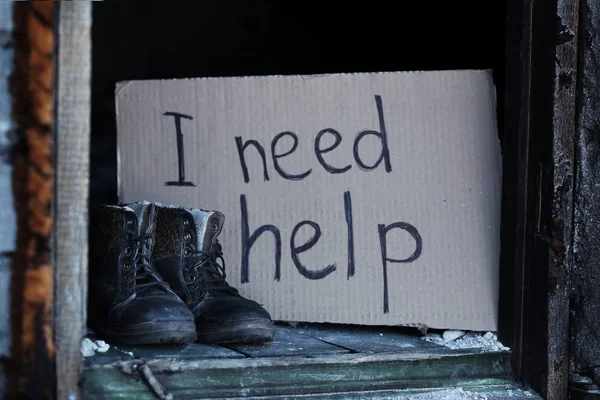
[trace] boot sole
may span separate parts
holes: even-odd
[[[117,344],[127,344],[131,345],[144,344],[171,344],[194,343],[197,339],[196,327],[194,321],[155,321],[133,324],[122,324],[110,323],[105,325],[96,331],[110,342]]]
[[[251,319],[253,320],[231,321],[227,321],[215,323],[203,323],[197,328],[198,341],[202,343],[213,344],[223,344],[244,343],[248,344],[255,343],[260,343],[272,341],[274,337],[273,321],[265,319]]]

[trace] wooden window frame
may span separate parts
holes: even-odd
[[[500,309],[500,339],[511,347],[514,377],[529,384],[546,399],[567,399],[568,381],[568,281],[572,258],[573,202],[577,84],[578,2],[572,0],[508,0],[505,88],[501,95],[505,104],[502,121],[505,144],[504,161],[501,290],[505,294]],[[79,386],[82,370],[80,343],[86,332],[87,272],[87,209],[89,186],[91,49],[92,2],[65,2],[56,2],[54,18],[54,120],[52,126],[54,138],[52,218],[53,222],[52,261],[54,276],[52,282],[52,345],[48,355],[56,368],[34,373],[47,375],[47,380],[56,384],[51,390],[57,398],[80,399]],[[36,379],[33,371],[25,371],[24,382]],[[18,347],[16,357],[27,356],[25,346]],[[557,30],[556,19],[561,21]]]
[[[511,345],[514,376],[532,387],[546,399],[568,399],[569,360],[568,355],[569,331],[569,275],[573,262],[573,218],[576,157],[576,109],[578,81],[577,70],[579,35],[579,0],[512,1],[508,3],[506,55],[505,134],[508,152],[504,156],[503,209],[501,288],[511,294],[513,301],[501,303],[499,337]]]

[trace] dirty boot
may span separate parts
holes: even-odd
[[[270,314],[257,303],[241,296],[236,289],[226,282],[225,266],[220,245],[217,238],[223,226],[224,216],[219,212],[157,205],[157,221],[152,259],[158,271],[195,314],[198,340],[205,343],[255,343],[273,340],[273,325]]]
[[[91,328],[108,341],[115,343],[129,344],[186,343],[195,341],[197,337],[195,330],[194,316],[183,302],[157,274],[150,261],[155,210],[155,206],[141,203],[123,207],[103,205],[90,208],[90,239],[88,320]]]

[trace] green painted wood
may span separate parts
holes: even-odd
[[[387,327],[351,326],[343,326],[327,324],[306,324],[298,326],[296,330],[299,334],[306,334],[320,340],[346,348],[358,353],[411,352],[422,352],[429,353],[433,352],[442,353],[450,353],[452,350],[436,344],[422,340],[417,336],[400,332],[396,329]],[[294,329],[290,327],[287,329]]]
[[[321,341],[312,337],[302,330],[295,329],[288,326],[275,325],[275,334],[273,342],[257,345],[231,345],[227,347],[252,357],[272,357],[295,356],[305,356],[326,355],[350,353],[350,350]]]
[[[462,388],[431,389],[417,390],[394,390],[372,391],[363,391],[359,393],[348,392],[327,394],[327,400],[355,400],[359,399],[382,400],[402,399],[419,400],[533,400],[542,400],[542,398],[530,390],[526,390],[516,384],[506,385],[494,385],[471,386],[466,389]],[[269,399],[303,400],[308,399],[323,399],[323,394],[310,395],[286,396],[269,397]],[[264,400],[264,397],[238,397],[229,399],[230,400],[244,399],[247,400]]]
[[[214,346],[195,343],[183,345],[157,345],[135,346],[113,346],[105,353],[98,353],[92,357],[86,358],[84,363],[85,367],[90,368],[108,366],[118,363],[127,362],[136,359],[141,360],[146,362],[154,360],[171,360],[175,361],[196,360],[226,358],[244,358],[244,354],[219,346]]]
[[[510,384],[508,353],[428,354],[403,352],[396,354],[346,354],[314,357],[284,357],[204,360],[176,362],[168,360],[156,360],[148,363],[156,377],[166,389],[178,399],[198,399],[270,396],[294,396],[302,394],[357,393],[363,391],[396,390],[441,387],[466,387]],[[134,369],[127,362],[117,366],[99,366],[85,369],[83,387],[87,399],[136,399],[153,398],[151,393],[135,371],[129,374]]]
[[[274,342],[260,345],[230,345],[229,348],[197,344],[174,346],[114,346],[109,352],[86,359],[83,384],[83,391],[88,399],[151,399],[156,398],[134,367],[141,362],[146,362],[159,382],[177,399],[294,398],[318,398],[325,395],[332,399],[381,398],[401,398],[410,393],[418,393],[425,388],[442,387],[461,387],[479,391],[511,385],[508,363],[509,353],[480,353],[476,350],[453,350],[421,340],[416,336],[400,332],[395,328],[375,327],[352,327],[324,324],[307,324],[295,329],[285,324],[277,324]],[[488,399],[502,399],[485,394]]]
[[[227,400],[284,400],[323,399],[325,395],[327,400],[355,400],[359,399],[382,400],[402,399],[419,400],[494,400],[543,400],[538,394],[514,384],[503,384],[496,381],[492,382],[478,381],[471,386],[463,387],[456,387],[434,390],[430,389],[388,390],[352,392],[323,393],[311,394],[261,396],[244,396],[228,397]],[[142,388],[139,381],[138,387],[122,393],[117,393],[110,399],[126,399],[155,400],[156,398]],[[93,400],[105,399],[104,395],[92,395],[87,398]],[[191,398],[200,400],[202,397],[191,396]],[[137,394],[135,390],[141,390]]]

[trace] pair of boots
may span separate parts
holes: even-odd
[[[218,236],[223,226],[224,216],[218,212],[163,205],[144,201],[123,206],[99,205],[90,208],[90,238],[88,322],[91,328],[108,340],[121,344],[189,343],[197,340],[204,343],[254,343],[273,340],[272,316],[257,303],[241,296],[236,289],[226,282],[225,268]]]

